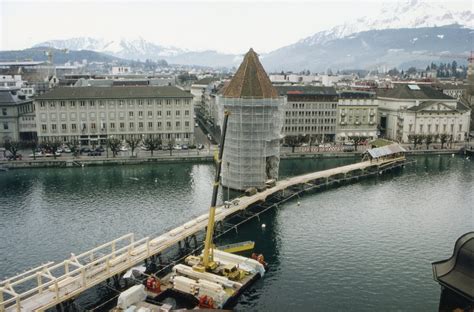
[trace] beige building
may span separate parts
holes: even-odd
[[[128,87],[92,87],[70,88],[57,88],[35,99],[37,129],[39,141],[59,140],[64,142],[76,139],[80,141],[81,145],[104,145],[109,137],[115,137],[123,140],[132,136],[136,137],[157,136],[162,138],[163,142],[175,140],[176,144],[194,144],[193,106],[192,95],[176,87],[166,86],[161,87],[139,86]]]
[[[471,110],[467,105],[427,85],[405,84],[401,84],[392,89],[377,90],[379,106],[379,121],[382,134],[389,139],[395,140],[409,144],[408,134],[445,134],[452,135],[454,141],[463,141],[467,138],[469,130]]]
[[[34,105],[32,100],[27,98],[20,90],[20,87],[0,87],[0,146],[7,141],[12,141],[31,140],[35,138],[36,127],[32,128],[30,124],[34,124]]]
[[[319,137],[319,141],[330,142],[334,141],[336,134],[336,124],[338,99],[338,95],[333,87],[299,86],[278,86],[277,89],[280,95],[288,97],[285,106],[285,110],[283,132],[286,136],[310,135]]]
[[[337,116],[337,128],[336,141],[343,142],[352,136],[363,136],[368,138],[369,140],[377,138],[377,122],[376,122],[378,107],[378,102],[375,93],[355,91],[344,91],[339,93]]]

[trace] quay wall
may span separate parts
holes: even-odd
[[[16,169],[21,168],[75,167],[121,165],[130,165],[152,163],[188,163],[213,162],[213,155],[174,155],[172,156],[138,157],[126,157],[106,158],[84,157],[74,158],[70,157],[64,158],[59,157],[55,159],[51,158],[44,159],[39,158],[35,160],[31,159],[18,160],[14,161],[0,160],[0,168]],[[321,152],[317,153],[313,152],[306,152],[284,153],[280,155],[281,159],[320,158],[352,158],[361,157],[362,151],[356,152]],[[464,153],[462,149],[445,149],[441,150],[408,150],[406,153],[407,156],[426,155],[435,155]]]

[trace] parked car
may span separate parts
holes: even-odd
[[[198,144],[197,148],[200,150],[202,150],[204,147],[204,145],[202,144]]]
[[[101,152],[99,151],[90,151],[88,154],[88,156],[101,156]]]
[[[101,146],[98,147],[94,150],[97,152],[101,152],[101,153],[105,151],[103,147]]]
[[[188,145],[183,145],[180,147],[184,150],[188,150],[189,149]]]
[[[22,155],[20,154],[16,154],[15,158],[13,155],[8,155],[7,158],[9,160],[22,160]]]
[[[71,153],[72,152],[70,148],[66,147],[63,149],[64,154],[65,153]]]
[[[124,146],[121,146],[119,150],[122,151],[128,151],[128,148]]]
[[[181,150],[182,149],[181,145],[177,144],[174,146],[173,145],[173,149],[177,150]]]
[[[91,151],[88,147],[83,147],[80,149],[80,153],[87,153]]]

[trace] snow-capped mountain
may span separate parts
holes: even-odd
[[[464,54],[471,50],[474,33],[474,14],[470,7],[456,11],[448,1],[412,0],[402,0],[397,2],[388,2],[377,15],[370,17],[363,17],[315,34],[269,53],[261,54],[262,62],[272,70],[299,70],[303,69],[322,70],[329,68],[365,68],[380,64],[388,66],[404,66],[408,64],[421,64],[430,60],[438,60],[432,56],[440,53],[449,54]],[[141,38],[135,39],[121,39],[111,40],[92,38],[73,38],[66,40],[55,40],[41,43],[34,46],[48,46],[62,49],[67,48],[71,50],[90,50],[132,60],[163,59],[170,63],[188,65],[198,65],[216,67],[230,67],[238,65],[242,55],[225,54],[214,51],[191,51],[152,43]]]
[[[96,52],[100,52],[127,59],[141,59],[139,60],[151,59],[156,60],[185,53],[188,51],[182,49],[158,45],[147,41],[142,38],[130,39],[120,38],[122,39],[107,40],[102,38],[80,37],[63,40],[53,40],[39,43],[33,46],[36,47],[51,47],[59,49],[80,50],[91,50]]]
[[[378,15],[374,17],[363,17],[334,27],[328,30],[321,31],[298,42],[310,45],[323,44],[331,40],[343,38],[362,31],[391,29],[408,28],[435,27],[456,24],[469,28],[474,28],[474,14],[471,8],[467,7],[466,10],[456,11],[449,7],[449,2],[434,2],[426,0],[403,0],[403,1],[385,4]]]

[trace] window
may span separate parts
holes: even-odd
[[[177,105],[181,103],[180,102],[177,98],[175,101],[176,106]]]
[[[168,129],[171,128],[171,122],[168,121],[166,126],[167,126]]]
[[[5,116],[7,115],[7,109],[6,108],[2,108],[2,115]]]
[[[160,130],[162,126],[162,122],[158,122],[157,125],[157,126]]]
[[[76,105],[75,101],[70,101],[70,107],[74,108]]]
[[[189,121],[186,121],[185,123],[185,127],[189,127]]]
[[[91,129],[96,129],[96,123],[91,123]]]
[[[148,127],[149,129],[153,128],[153,123],[152,122],[148,122]]]
[[[43,101],[40,102],[40,107],[43,108],[45,107],[45,102]]]
[[[81,107],[85,107],[86,104],[85,101],[80,101],[80,105]]]
[[[50,102],[50,108],[55,108],[55,103],[54,102]]]
[[[166,115],[169,116],[171,116],[171,111],[166,111]]]
[[[143,111],[139,111],[138,113],[139,117],[143,117]]]
[[[153,112],[152,111],[148,111],[148,117],[152,117],[153,116]]]
[[[462,132],[462,124],[459,124],[459,132]]]
[[[47,125],[46,124],[42,124],[42,130],[44,133],[47,129]]]
[[[104,101],[103,100],[99,100],[99,106],[102,108],[104,108]]]
[[[420,125],[419,128],[419,132],[422,133],[423,131],[423,125]]]
[[[67,125],[66,124],[62,124],[61,126],[62,130],[66,130],[67,129]]]
[[[76,130],[77,126],[76,128],[76,124],[71,124],[71,128],[72,130]]]
[[[138,105],[141,106],[143,105],[143,100],[138,100]]]
[[[123,122],[121,122],[120,125],[120,129],[124,129],[124,127],[125,127]]]
[[[180,128],[180,123],[178,120],[176,123],[176,128]]]
[[[143,128],[143,122],[139,122],[138,126],[139,128]]]
[[[53,131],[57,130],[57,125],[56,124],[52,124],[51,127]]]
[[[133,111],[129,111],[129,117],[133,117],[134,113],[133,115],[134,112]]]
[[[132,129],[134,128],[134,123],[132,122],[129,123],[129,128]]]
[[[8,123],[4,122],[6,123],[3,123],[3,128],[4,130],[8,130],[9,128]]]
[[[171,104],[171,100],[166,100],[166,104],[169,105]]]
[[[110,123],[110,127],[111,129],[115,129],[115,123]]]
[[[157,111],[157,116],[160,117],[162,116],[162,112],[161,111]]]

